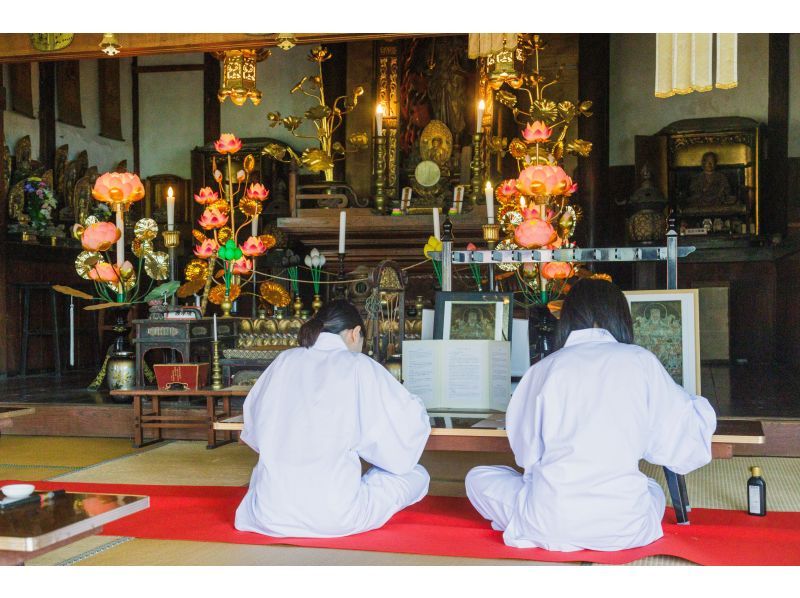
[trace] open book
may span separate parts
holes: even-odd
[[[468,340],[426,340],[422,341],[403,341],[403,380],[407,389],[422,398],[427,409],[505,410],[510,399],[510,343],[506,341]]]

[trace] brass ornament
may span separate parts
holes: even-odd
[[[158,226],[155,220],[148,218],[142,218],[135,223],[134,230],[135,237],[144,241],[151,241],[156,238],[158,231]]]
[[[276,307],[283,307],[288,306],[291,302],[291,297],[287,290],[279,283],[272,281],[264,281],[259,286],[259,291],[262,298],[268,303]]]
[[[205,234],[198,230],[193,228],[192,232],[192,236],[198,243],[202,243],[208,239]]]
[[[69,46],[72,42],[74,38],[74,33],[30,33],[31,46],[37,50],[49,52],[63,49]]]
[[[268,250],[275,247],[277,241],[275,237],[271,234],[263,234],[258,237]]]
[[[257,49],[228,50],[216,56],[222,61],[222,83],[217,96],[220,102],[224,102],[226,98],[230,97],[232,102],[237,106],[241,106],[249,99],[255,106],[261,103],[262,93],[256,88],[256,66],[257,62],[269,57],[271,53],[267,48]]]
[[[102,259],[100,252],[88,251],[82,251],[77,257],[75,261],[75,268],[77,272],[83,279],[90,280],[89,273],[96,263]]]
[[[169,262],[169,257],[167,253],[158,251],[154,251],[143,256],[145,272],[154,280],[164,280],[168,278]]]
[[[451,132],[444,122],[437,120],[431,120],[422,131],[419,142],[419,149],[422,160],[431,160],[441,166],[447,164],[452,154],[453,136]]]
[[[228,225],[219,229],[217,234],[218,242],[220,246],[224,245],[232,236],[232,230]]]
[[[250,217],[254,217],[258,215],[262,212],[263,207],[261,202],[257,200],[248,198],[242,198],[239,203],[239,208],[241,212]]]
[[[204,288],[205,284],[205,280],[201,279],[194,279],[196,280],[191,280],[181,285],[176,292],[176,295],[180,298],[186,298],[196,293]]]
[[[512,241],[508,239],[504,239],[498,243],[495,247],[496,250],[513,250],[520,249],[518,245]],[[512,272],[518,269],[519,264],[511,263],[497,263],[496,265],[498,268],[507,272]]]
[[[85,218],[83,225],[88,228],[91,225],[97,223],[101,221],[96,217],[97,216],[91,215]]]
[[[153,252],[154,250],[153,242],[149,240],[144,240],[139,238],[135,238],[130,245],[135,256],[139,258],[143,258],[146,255]]]
[[[136,286],[136,276],[131,276],[127,278],[123,278],[121,282],[120,281],[114,282],[107,282],[104,284],[117,293],[124,293],[132,289]]]
[[[225,293],[225,284],[219,284],[212,288],[208,296],[208,300],[217,305],[221,305],[226,300]],[[230,289],[230,295],[227,301],[233,302],[238,298],[241,292],[240,286],[236,284],[231,284]]]
[[[192,259],[186,266],[184,271],[185,277],[187,281],[206,280],[208,273],[208,261],[200,259]]]

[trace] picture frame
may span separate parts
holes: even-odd
[[[701,393],[699,319],[699,291],[697,289],[624,291],[631,311],[634,331],[634,342],[654,353],[677,383],[691,394],[697,395]]]
[[[433,338],[445,340],[480,340],[511,341],[513,314],[513,294],[498,292],[437,292],[435,301],[434,328]]]

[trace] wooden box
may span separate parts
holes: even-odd
[[[158,364],[154,365],[154,369],[157,383],[159,390],[197,390],[204,387],[208,384],[209,363],[171,363],[169,364]]]

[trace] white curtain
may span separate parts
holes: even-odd
[[[656,60],[655,93],[656,97],[665,98],[678,94],[687,94],[694,91],[701,92],[713,90],[713,33],[658,33],[656,39]],[[724,89],[737,87],[737,34],[717,34],[716,87]]]
[[[505,47],[509,49],[514,49],[517,45],[517,33],[470,33],[468,37],[468,57],[472,59],[485,56],[499,52],[503,47],[503,40],[506,40]]]

